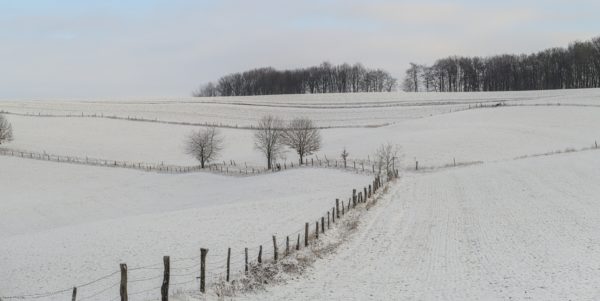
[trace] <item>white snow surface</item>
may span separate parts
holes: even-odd
[[[240,271],[244,247],[250,247],[253,259],[259,244],[265,244],[264,258],[271,258],[271,234],[283,235],[290,234],[303,227],[304,223],[321,215],[334,205],[334,199],[349,196],[352,188],[362,187],[371,181],[371,177],[345,172],[304,168],[255,177],[236,178],[200,173],[176,175],[141,172],[129,170],[84,166],[6,157],[0,157],[0,189],[2,193],[0,214],[0,296],[23,295],[53,291],[83,284],[118,270],[121,261],[130,265],[129,280],[160,277],[152,281],[129,284],[129,292],[133,294],[160,285],[162,280],[162,255],[172,255],[174,272],[172,280],[173,284],[188,281],[185,285],[177,285],[178,289],[198,288],[195,278],[198,274],[199,247],[209,248],[209,280],[213,281],[225,271],[224,264],[228,247],[232,247],[233,271]],[[79,290],[79,297],[85,298],[117,282],[118,274]],[[110,300],[119,295],[117,287],[90,300]],[[144,300],[144,297],[155,296],[160,290],[151,290],[148,294],[132,295],[129,300]],[[43,300],[65,300],[71,291],[42,299]],[[133,267],[153,265],[150,269],[133,270]]]
[[[321,260],[305,275],[284,285],[269,288],[267,292],[242,296],[243,300],[556,300],[598,300],[600,296],[598,285],[600,278],[600,168],[600,151],[593,151],[549,156],[451,169],[438,172],[406,175],[391,190],[388,196],[369,211],[350,240],[337,251]]]
[[[406,120],[389,126],[374,128],[339,128],[322,130],[323,148],[316,154],[321,158],[338,159],[343,147],[348,150],[351,159],[371,159],[377,147],[382,143],[389,142],[401,146],[405,166],[413,168],[415,159],[423,166],[438,166],[453,163],[454,158],[458,162],[487,161],[513,158],[519,156],[564,149],[569,147],[580,148],[592,145],[596,139],[600,142],[600,107],[577,107],[542,106],[538,107],[507,107],[475,109],[417,119]],[[198,127],[190,126],[90,118],[51,118],[7,115],[13,126],[15,141],[7,146],[11,148],[54,154],[133,162],[143,162],[156,164],[197,165],[196,161],[184,152],[184,143],[187,136]],[[256,166],[264,166],[264,157],[254,149],[253,131],[238,129],[221,129],[226,144],[220,159]],[[285,156],[288,162],[297,160],[296,154],[290,151]]]
[[[217,124],[232,126],[253,126],[264,114],[271,114],[288,120],[298,116],[305,116],[314,120],[318,125],[327,127],[370,126],[394,123],[399,121],[467,109],[478,104],[491,105],[502,102],[511,105],[556,105],[599,106],[600,89],[579,89],[577,90],[561,90],[502,92],[436,93],[356,93],[252,96],[243,97],[189,98],[121,99],[24,100],[0,100],[0,110],[16,113],[62,115],[81,115],[114,116],[124,118],[140,118],[152,120]]]
[[[269,287],[267,292],[247,295],[238,299],[277,300],[599,300],[600,264],[600,188],[600,152],[596,150],[515,160],[516,157],[589,147],[600,140],[600,89],[572,90],[481,93],[393,93],[269,96],[218,98],[100,100],[0,101],[0,110],[21,114],[49,114],[63,117],[6,115],[13,126],[15,141],[1,147],[61,155],[121,161],[189,165],[198,164],[183,151],[184,139],[197,126],[62,115],[99,115],[239,126],[254,125],[263,114],[274,114],[287,120],[301,115],[313,118],[321,127],[336,126],[322,131],[324,148],[315,155],[334,159],[345,146],[353,160],[371,158],[378,145],[387,142],[401,146],[405,171],[387,196],[364,216],[356,234],[329,257],[319,260],[312,270],[285,285]],[[353,189],[369,183],[371,177],[333,170],[304,168],[252,177],[230,177],[201,173],[175,175],[49,162],[0,156],[0,297],[66,290],[37,300],[68,300],[71,286],[80,285],[78,300],[112,300],[118,297],[118,263],[129,263],[130,300],[156,300],[162,277],[162,255],[172,256],[172,284],[183,290],[197,290],[199,247],[210,247],[208,273],[211,284],[223,275],[227,248],[232,247],[233,271],[240,270],[244,247],[250,247],[250,256],[255,259],[258,245],[265,245],[263,257],[272,256],[270,235],[282,236],[301,230],[303,224],[323,215],[337,198],[345,199]],[[221,128],[226,144],[221,159],[264,166],[264,158],[254,148],[251,129]],[[437,169],[455,161],[459,163],[479,161],[483,164]],[[501,102],[508,106],[473,108],[478,104],[494,105]],[[296,162],[296,155],[289,151],[283,160]],[[110,276],[86,286],[82,285],[104,275]],[[415,161],[426,171],[413,172]]]

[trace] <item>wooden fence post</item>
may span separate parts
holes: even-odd
[[[262,245],[260,245],[259,248],[258,259],[258,263],[261,264],[262,262]]]
[[[324,217],[321,217],[321,230],[323,234],[325,231],[325,224],[324,220],[325,221]]]
[[[120,266],[121,277],[120,284],[120,300],[122,301],[126,301],[128,300],[127,287],[127,265],[123,262]]]
[[[367,189],[365,186],[363,189],[364,194],[363,192],[364,201],[366,202],[366,200],[368,197],[367,193]]]
[[[371,198],[372,196],[372,186],[373,185],[369,184],[368,189],[368,197]]]
[[[73,287],[72,296],[72,301],[76,301],[77,289],[76,287]]]
[[[316,225],[315,230],[315,239],[318,239],[319,237],[319,222],[317,221],[315,225]]]
[[[289,236],[286,236],[286,247],[285,256],[288,256],[289,254]]]
[[[248,271],[248,249],[246,246],[245,251],[245,272],[247,275]]]
[[[328,210],[327,215],[327,228],[329,231],[330,227],[330,213]]]
[[[336,199],[336,207],[335,205],[336,209],[336,212],[337,216],[335,216],[339,219],[340,218],[339,211],[339,199]]]
[[[353,207],[357,206],[356,205],[357,197],[356,193],[356,189],[353,189],[352,198]]]
[[[299,245],[300,247],[300,234],[298,234],[296,248],[296,250],[299,250],[300,249]]]
[[[200,277],[200,291],[201,293],[205,293],[205,285],[206,267],[206,256],[208,252],[208,249],[202,248],[201,249],[201,258]]]
[[[168,301],[169,292],[170,272],[170,257],[168,256],[164,256],[163,259],[164,269],[163,280],[161,288],[161,301]]]
[[[418,170],[418,161],[416,161],[415,164],[415,170]]]
[[[230,278],[230,262],[231,252],[231,248],[228,248],[227,259],[226,276],[226,281],[229,282]]]
[[[277,262],[278,258],[278,249],[276,241],[276,237],[277,236],[273,235],[273,240],[274,256],[274,262]]]
[[[309,229],[309,223],[305,223],[305,247],[308,247],[308,243]]]
[[[332,223],[336,224],[335,223],[335,219],[336,215],[335,207],[332,207],[332,216],[331,214],[332,219]]]

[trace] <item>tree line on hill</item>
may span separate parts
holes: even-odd
[[[216,83],[210,82],[202,86],[197,90],[193,92],[194,96],[202,97],[225,96],[238,96],[284,94],[329,93],[374,92],[391,91],[395,89],[397,80],[384,70],[366,68],[359,63],[352,65],[346,63],[339,65],[335,65],[325,62],[318,66],[289,70],[277,70],[271,67],[254,69],[239,73],[233,73],[219,78]]]
[[[450,92],[536,90],[553,89],[588,88],[600,87],[600,36],[590,40],[573,42],[566,48],[559,47],[547,49],[534,54],[508,55],[499,55],[487,57],[473,57],[453,56],[440,59],[430,66],[411,63],[402,85],[403,90],[409,92],[421,91]]]

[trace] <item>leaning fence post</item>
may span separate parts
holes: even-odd
[[[76,301],[77,289],[77,287],[73,287],[72,296],[72,301]]]
[[[168,301],[169,292],[170,272],[170,258],[169,256],[165,256],[163,257],[164,269],[163,280],[161,288],[161,301]]]
[[[308,243],[309,229],[309,223],[305,223],[305,247],[308,247]]]
[[[273,235],[273,240],[274,256],[274,262],[277,262],[278,258],[278,250],[276,241],[276,237],[277,236]]]
[[[121,277],[120,286],[120,300],[122,301],[126,301],[128,300],[127,287],[127,265],[123,262],[120,266]]]
[[[226,277],[226,281],[229,282],[230,278],[230,262],[231,252],[231,248],[228,248],[227,257]]]
[[[258,263],[261,264],[262,262],[262,245],[260,245],[259,248],[258,259]]]
[[[200,277],[200,291],[201,293],[205,293],[205,284],[206,266],[206,257],[208,250],[209,249],[201,248],[201,258]]]
[[[245,251],[245,272],[247,275],[248,271],[248,249],[246,246]]]

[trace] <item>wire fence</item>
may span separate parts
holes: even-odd
[[[209,163],[204,169],[199,166],[189,166],[175,165],[159,163],[135,162],[103,159],[88,157],[68,156],[22,150],[7,148],[0,148],[0,155],[39,160],[46,161],[105,167],[133,169],[142,171],[175,174],[180,174],[198,172],[202,172],[234,176],[250,176],[276,172],[290,169],[315,167],[316,168],[326,168],[343,170],[366,174],[376,174],[377,171],[375,162],[369,159],[365,160],[352,160],[348,159],[345,163],[341,160],[322,159],[318,157],[307,158],[302,164],[290,162],[275,162],[272,169],[249,165],[245,162],[241,164],[233,160]]]
[[[210,289],[221,283],[225,283],[240,280],[245,277],[248,267],[256,267],[266,263],[273,263],[279,258],[290,255],[298,249],[304,249],[309,239],[313,240],[318,238],[319,232],[325,233],[336,220],[362,203],[366,204],[369,200],[373,200],[385,181],[383,177],[376,176],[371,184],[358,189],[354,189],[351,197],[347,200],[337,200],[318,217],[314,223],[307,223],[296,230],[286,234],[274,236],[250,248],[221,250],[209,250],[203,262],[201,252],[187,257],[168,257],[168,266],[164,261],[129,267],[121,265],[121,269],[98,277],[75,286],[56,290],[31,294],[20,294],[5,296],[0,296],[0,301],[17,300],[82,300],[97,301],[128,300],[133,301],[150,300],[158,300],[161,295],[177,292],[186,292],[199,293],[203,281],[206,288]],[[397,170],[395,176],[399,175]],[[201,279],[203,272],[205,276]]]

